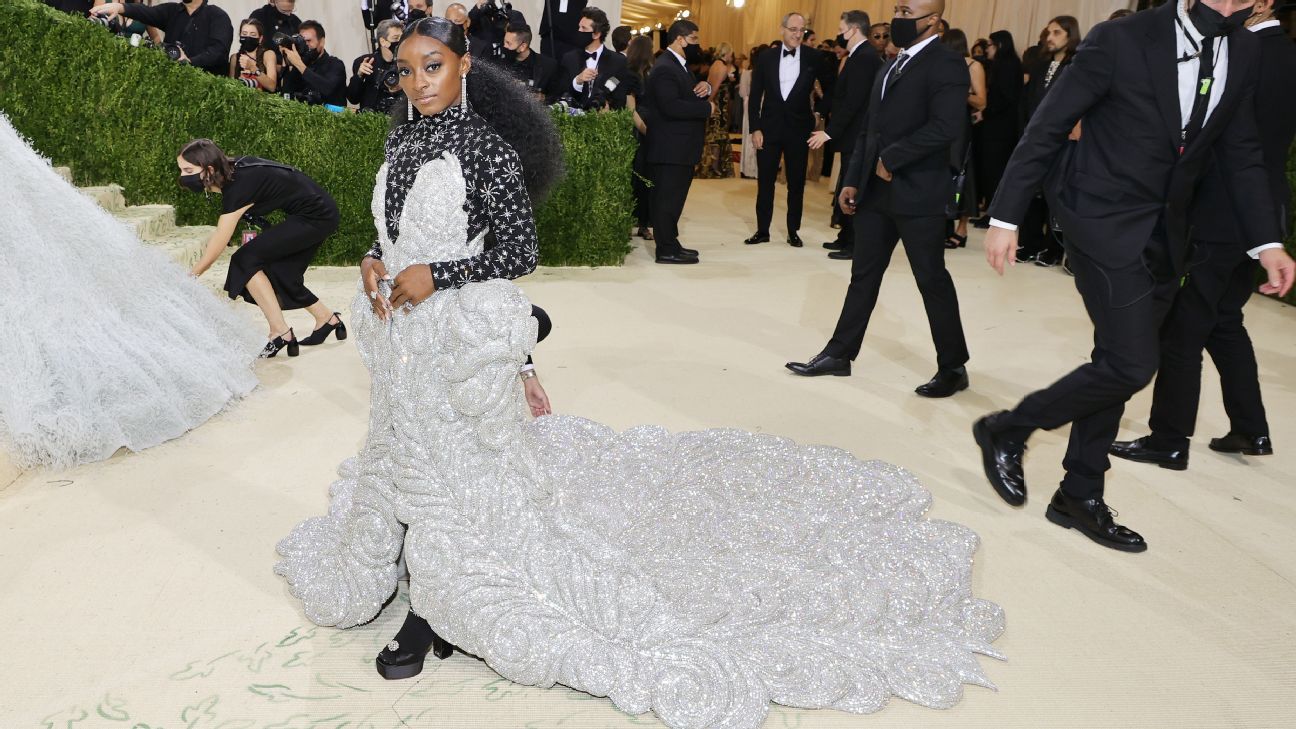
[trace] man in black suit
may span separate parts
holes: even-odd
[[[833,111],[825,130],[813,133],[809,141],[809,149],[818,149],[830,140],[841,155],[842,162],[835,197],[840,196],[856,141],[864,126],[874,81],[883,62],[868,42],[869,16],[863,11],[853,10],[842,14],[840,22],[840,38],[845,41],[847,57],[834,86]],[[854,216],[843,214],[837,240],[823,244],[831,250],[830,258],[848,260],[852,258],[854,247]]]
[[[1255,456],[1273,453],[1267,420],[1261,396],[1254,349],[1243,323],[1242,307],[1250,297],[1257,277],[1255,260],[1249,257],[1240,218],[1256,213],[1251,207],[1235,207],[1226,191],[1227,182],[1217,167],[1210,169],[1197,194],[1218,204],[1193,208],[1193,252],[1188,274],[1162,330],[1160,367],[1156,379],[1150,421],[1151,435],[1136,440],[1112,444],[1111,455],[1177,470],[1187,468],[1189,440],[1194,433],[1200,394],[1202,349],[1209,352],[1219,372],[1230,429],[1226,436],[1210,440],[1211,450]],[[1274,16],[1274,0],[1259,0],[1248,26],[1260,40],[1259,78],[1253,102],[1272,196],[1284,233],[1289,220],[1291,193],[1286,176],[1287,153],[1296,137],[1296,96],[1291,93],[1292,80],[1296,78],[1296,49]]]
[[[561,80],[557,61],[534,51],[531,44],[533,39],[530,27],[526,25],[510,25],[506,31],[503,44],[504,61],[511,74],[547,103],[553,103],[561,93]]]
[[[568,52],[584,47],[588,43],[582,42],[579,27],[580,18],[589,0],[543,0],[543,7],[539,30],[542,43],[540,50],[542,54],[560,61]]]
[[[664,264],[693,264],[699,262],[697,251],[683,248],[678,239],[678,223],[692,182],[694,168],[701,158],[705,137],[705,123],[713,112],[708,83],[696,84],[687,67],[690,59],[701,59],[697,26],[689,20],[679,20],[672,24],[667,33],[668,48],[657,59],[647,79],[645,98],[639,112],[647,125],[646,154],[654,187],[650,207],[656,242],[656,262]]]
[[[561,69],[564,79],[562,90],[563,95],[570,93],[574,104],[590,109],[602,109],[605,104],[614,110],[626,107],[626,87],[622,82],[627,72],[627,58],[606,47],[605,42],[611,27],[607,16],[601,9],[591,6],[581,11],[578,32],[582,46],[567,52],[561,59]]]
[[[807,363],[789,362],[787,367],[800,376],[850,375],[852,361],[858,356],[884,275],[898,241],[902,241],[922,298],[937,354],[938,371],[931,380],[915,389],[920,396],[936,398],[949,397],[969,386],[965,364],[969,358],[954,283],[945,266],[945,208],[955,193],[950,165],[951,147],[964,130],[970,75],[962,58],[942,44],[937,33],[945,0],[901,0],[892,24],[892,38],[904,51],[883,70],[872,92],[866,129],[857,143],[838,199],[844,213],[855,214],[855,245],[851,279],[837,326],[827,346]]]
[[[782,159],[787,185],[787,231],[789,244],[796,248],[803,245],[798,233],[801,223],[804,187],[808,161],[807,141],[814,129],[815,120],[811,98],[817,73],[822,69],[821,52],[802,44],[806,18],[794,11],[784,16],[782,23],[782,46],[776,52],[762,54],[753,73],[748,103],[749,124],[752,142],[757,151],[758,175],[758,194],[756,204],[757,232],[745,241],[749,245],[769,242],[776,180]]]
[[[1095,329],[1092,359],[1049,387],[1028,396],[1012,410],[981,418],[973,427],[988,480],[1006,502],[1020,506],[1027,499],[1022,459],[1027,438],[1036,428],[1053,429],[1071,422],[1070,444],[1063,465],[1066,473],[1045,514],[1052,523],[1078,530],[1102,546],[1129,552],[1146,551],[1147,543],[1137,532],[1117,524],[1104,499],[1104,475],[1126,401],[1151,381],[1160,362],[1158,334],[1192,255],[1189,237],[1191,214],[1196,204],[1221,212],[1217,201],[1194,194],[1210,163],[1216,162],[1234,203],[1251,211],[1242,221],[1242,240],[1269,273],[1265,292],[1287,292],[1294,276],[1292,260],[1275,243],[1280,236],[1252,105],[1260,58],[1259,39],[1240,28],[1256,0],[1199,0],[1171,3],[1093,28],[1067,70],[1040,106],[1015,151],[991,207],[992,227],[986,238],[987,259],[997,272],[1016,258],[1017,230],[1035,189],[1044,184],[1051,212],[1061,223],[1076,285]],[[1061,154],[1069,133],[1083,117],[1082,136],[1067,155]]]

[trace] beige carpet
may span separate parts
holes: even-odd
[[[960,706],[943,713],[897,701],[870,717],[774,708],[767,727],[1290,727],[1296,698],[1296,422],[1294,311],[1270,301],[1254,301],[1248,309],[1278,456],[1246,461],[1209,452],[1204,440],[1226,430],[1217,382],[1208,364],[1191,471],[1181,474],[1118,461],[1110,476],[1109,500],[1152,544],[1146,555],[1116,554],[1045,522],[1041,512],[1059,476],[1065,431],[1037,436],[1027,459],[1033,499],[1020,511],[1005,506],[984,482],[968,429],[975,416],[1008,405],[1086,358],[1091,334],[1070,281],[1060,270],[1021,266],[997,281],[974,246],[949,255],[972,351],[972,390],[948,401],[925,401],[911,392],[934,371],[934,357],[921,304],[902,254],[897,256],[853,378],[802,380],[781,366],[819,351],[836,319],[849,265],[825,259],[827,184],[810,185],[804,250],[776,242],[752,248],[740,243],[752,230],[754,181],[697,182],[683,224],[685,244],[702,250],[702,266],[656,267],[640,244],[622,269],[544,269],[520,283],[554,317],[555,331],[536,356],[555,409],[623,427],[654,422],[676,429],[733,426],[834,445],[911,468],[935,494],[934,516],[967,524],[984,538],[975,574],[976,591],[1007,609],[1008,629],[997,645],[1009,661],[982,660],[1000,691],[970,688]],[[387,683],[375,675],[371,659],[402,619],[404,597],[369,626],[346,631],[313,628],[272,571],[275,544],[299,519],[322,512],[334,467],[356,449],[365,429],[368,383],[353,345],[331,343],[292,360],[281,357],[258,366],[263,386],[247,400],[176,442],[63,473],[27,473],[0,496],[0,727],[309,728],[466,727],[583,728],[661,726],[652,716],[623,716],[606,701],[560,688],[545,690],[512,685],[469,656],[431,663],[419,679]],[[308,279],[329,304],[346,312],[356,271],[319,268]],[[1125,435],[1144,433],[1149,393],[1142,394],[1127,412]],[[297,331],[309,330],[309,317],[296,316]]]

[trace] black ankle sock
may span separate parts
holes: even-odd
[[[406,650],[414,652],[424,652],[429,649],[433,641],[434,632],[426,620],[417,615],[412,610],[407,613],[404,623],[394,638],[400,645],[402,650]]]

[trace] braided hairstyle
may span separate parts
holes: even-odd
[[[472,64],[467,78],[468,98],[471,109],[496,131],[519,155],[527,190],[533,204],[539,204],[564,173],[563,149],[557,129],[549,110],[510,75],[494,63],[478,61]],[[404,28],[404,38],[415,34],[432,38],[446,45],[452,53],[462,56],[469,52],[463,27],[442,18],[429,16],[410,23]],[[391,127],[395,129],[406,122],[409,112],[409,100],[402,94],[390,111]]]

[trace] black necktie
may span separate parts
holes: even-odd
[[[1214,50],[1214,39],[1205,37],[1199,58],[1199,74],[1192,107],[1187,125],[1183,128],[1180,153],[1199,135],[1204,125],[1209,105],[1214,80],[1213,76],[1214,64],[1213,56]]]
[[[795,56],[796,51],[797,50],[794,49],[790,50],[785,50],[783,51],[783,55],[784,57]]]
[[[883,93],[888,91],[897,78],[901,75],[903,66],[907,63],[909,56],[904,53],[899,54],[888,75],[883,89]]]

